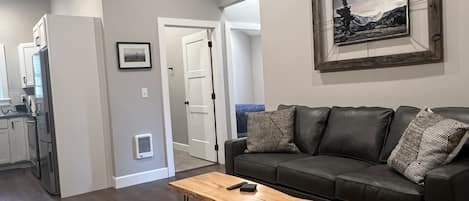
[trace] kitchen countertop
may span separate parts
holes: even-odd
[[[15,112],[11,112],[7,114],[1,114],[0,112],[0,119],[9,119],[14,118],[27,117],[31,117],[31,113],[27,113]]]

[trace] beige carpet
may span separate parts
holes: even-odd
[[[175,166],[176,172],[179,172],[198,168],[208,166],[216,164],[215,163],[207,161],[193,157],[188,153],[183,151],[175,150],[174,149],[174,154]]]

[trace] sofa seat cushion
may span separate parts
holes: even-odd
[[[404,201],[419,201],[423,200],[423,196],[424,188],[414,183],[402,176],[391,168],[385,165],[378,165],[357,172],[349,173],[338,176],[336,186],[336,195],[337,199],[351,201],[397,201],[395,200]]]
[[[352,159],[330,156],[315,156],[282,163],[278,169],[278,183],[281,185],[323,197],[330,199],[333,199],[335,195],[335,181],[337,176],[345,173],[357,171],[371,166],[369,163]]]
[[[277,182],[277,168],[280,163],[298,159],[303,158],[309,157],[309,155],[303,154],[274,153],[254,153],[250,154],[245,154],[238,156],[234,159],[234,170],[235,174],[242,176],[250,177],[256,179],[274,184],[278,183]]]

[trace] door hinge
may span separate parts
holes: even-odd
[[[208,41],[208,47],[211,48],[213,47],[213,45],[212,41]]]
[[[217,143],[215,146],[215,151],[219,151],[219,145]]]
[[[211,96],[212,100],[215,100],[216,98],[215,92],[214,94],[213,92]]]

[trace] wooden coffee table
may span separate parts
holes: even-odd
[[[258,184],[257,187],[257,192],[249,193],[242,192],[238,189],[230,191],[226,190],[226,187],[245,181],[252,183],[256,183],[247,180],[232,176],[217,172],[210,173],[184,179],[170,183],[169,185],[176,190],[184,195],[184,201],[189,200],[189,198],[195,198],[196,200],[207,201],[305,201],[305,200],[293,197],[281,192],[266,186]]]

